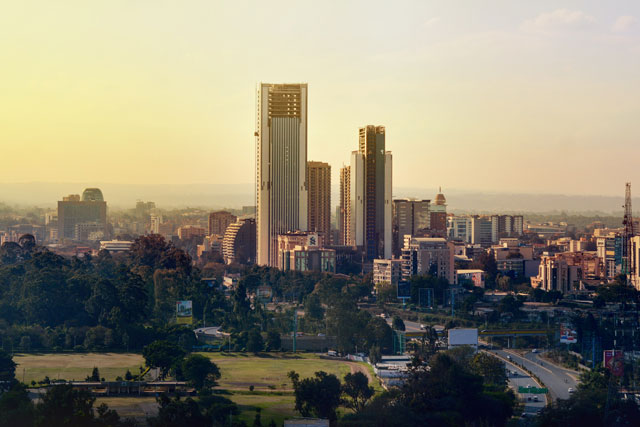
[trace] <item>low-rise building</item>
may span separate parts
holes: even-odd
[[[563,293],[568,293],[579,289],[580,283],[583,279],[594,279],[600,277],[601,273],[600,264],[599,260],[596,254],[592,252],[565,252],[552,255],[546,254],[541,257],[538,274],[538,276],[531,278],[531,285],[535,288],[540,288],[546,291],[559,291]]]
[[[389,283],[397,285],[402,276],[402,259],[376,259],[373,263],[373,281],[374,285],[381,283]]]
[[[414,275],[427,274],[431,274],[437,277],[446,279],[451,284],[455,284],[454,263],[454,244],[445,240],[444,238],[419,238],[407,237],[402,252],[402,274],[403,278],[407,279]]]
[[[129,251],[134,242],[131,241],[109,240],[111,241],[100,241],[100,250],[105,250],[112,253],[119,252],[124,252]]]
[[[475,287],[485,288],[485,271],[478,269],[460,269],[456,271],[456,283],[459,284],[463,281],[468,281],[472,282]]]

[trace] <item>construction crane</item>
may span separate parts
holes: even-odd
[[[622,259],[623,263],[622,268],[622,273],[626,275],[629,283],[630,276],[634,273],[634,263],[632,263],[632,243],[631,239],[634,235],[634,228],[632,212],[631,189],[631,182],[626,183],[625,197],[623,225],[624,226],[623,237]]]

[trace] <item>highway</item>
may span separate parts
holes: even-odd
[[[518,353],[507,350],[493,349],[488,351],[498,354],[504,358],[511,357],[513,361],[527,368],[537,376],[549,390],[553,399],[567,399],[571,396],[567,389],[577,387],[577,382],[574,374],[570,371],[539,359],[537,354],[529,352],[522,357]]]
[[[507,362],[506,366],[509,385],[523,402],[525,406],[523,410],[523,418],[535,416],[546,404],[546,399],[544,394],[519,394],[518,391],[519,387],[525,387],[529,386],[534,387],[538,387],[538,385],[530,376],[530,375],[515,365]],[[534,400],[538,398],[538,402]],[[515,375],[511,372],[516,372]]]

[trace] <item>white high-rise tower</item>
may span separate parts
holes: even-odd
[[[257,95],[256,147],[256,241],[257,261],[259,265],[277,266],[278,253],[277,238],[279,234],[298,230],[307,231],[308,201],[307,170],[307,84],[274,84],[260,83]]]

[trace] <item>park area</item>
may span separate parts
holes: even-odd
[[[40,382],[47,376],[51,380],[60,379],[82,381],[91,374],[94,367],[98,367],[102,378],[108,381],[113,381],[117,376],[124,377],[127,369],[134,375],[140,373],[140,367],[145,367],[144,359],[140,354],[126,353],[76,353],[68,354],[55,353],[51,354],[15,354],[13,360],[18,365],[16,369],[16,377],[28,385],[32,381]]]
[[[287,376],[288,371],[294,370],[303,378],[313,376],[316,371],[323,371],[336,375],[341,381],[347,373],[362,372],[368,376],[371,384],[377,391],[382,390],[370,366],[363,363],[325,358],[315,354],[305,353],[294,354],[290,353],[200,353],[209,358],[220,368],[221,374],[217,391],[237,404],[241,412],[239,417],[250,425],[253,421],[257,407],[261,409],[262,422],[267,425],[272,419],[280,426],[285,418],[300,416],[294,409],[294,400],[292,384]],[[50,379],[83,380],[90,375],[94,367],[98,367],[101,375],[106,380],[113,380],[119,376],[124,377],[128,368],[134,375],[140,371],[140,366],[144,366],[144,360],[141,355],[129,353],[89,353],[85,354],[16,354],[13,359],[18,365],[15,376],[27,383],[40,381],[47,375]],[[141,418],[155,413],[156,405],[153,398],[107,397],[98,399],[97,404],[104,402],[125,417]]]

